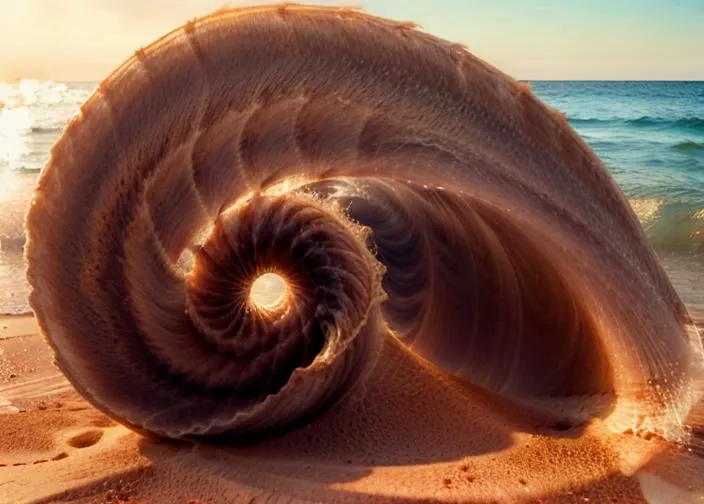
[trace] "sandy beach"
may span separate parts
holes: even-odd
[[[40,335],[32,316],[3,316],[0,320],[0,429],[0,502],[10,504],[63,502],[82,503],[105,502],[195,503],[246,502],[399,502],[402,497],[414,502],[490,502],[492,494],[501,503],[524,495],[527,502],[602,502],[598,496],[622,495],[624,499],[613,502],[645,502],[638,480],[619,473],[610,448],[596,440],[608,438],[597,422],[578,434],[554,437],[531,429],[520,429],[506,437],[511,426],[503,423],[482,397],[465,397],[445,405],[445,417],[437,420],[458,433],[443,447],[442,437],[423,439],[428,429],[417,432],[417,446],[407,446],[407,438],[375,427],[374,415],[389,417],[389,412],[369,411],[369,429],[379,436],[349,438],[344,431],[355,427],[343,423],[344,411],[331,412],[318,422],[271,441],[250,445],[225,444],[195,445],[166,442],[144,437],[118,424],[83,400],[51,362],[51,351]],[[439,393],[423,390],[411,403],[399,400],[393,420],[397,434],[419,426],[405,425],[410,413],[435,406],[433,398]],[[543,495],[544,485],[569,473],[593,480],[590,486]],[[704,488],[693,488],[691,494],[643,478],[662,493],[664,487],[680,498],[701,496]],[[613,438],[614,443],[633,443],[635,453],[657,448],[657,441],[647,442]],[[466,414],[474,416],[473,424],[461,430],[451,424]],[[408,379],[404,372],[396,370],[386,383]],[[330,445],[330,430],[338,430],[337,445]],[[673,481],[683,476],[668,465]],[[439,456],[428,451],[430,444],[436,446]],[[326,442],[321,446],[315,443],[318,436]],[[425,451],[427,459],[412,455]],[[505,463],[511,463],[508,477]],[[704,329],[704,316],[698,321]]]

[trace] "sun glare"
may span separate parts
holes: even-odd
[[[274,273],[266,273],[256,278],[251,286],[249,296],[251,302],[260,309],[271,310],[275,309],[282,305],[286,298],[288,289],[287,283],[283,277]]]
[[[33,122],[31,113],[28,108],[24,107],[16,108],[8,108],[4,105],[0,110],[0,166],[4,165],[11,170],[18,168],[22,157],[29,153],[27,132],[31,127]]]

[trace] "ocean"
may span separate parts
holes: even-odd
[[[704,82],[566,81],[536,81],[530,83],[536,95],[549,105],[565,113],[569,122],[599,155],[625,192],[680,295],[692,311],[704,312]],[[24,245],[23,216],[31,200],[34,183],[48,157],[50,149],[67,122],[96,88],[97,83],[66,83],[25,79],[15,84],[0,84],[0,313],[23,313],[29,311],[22,250]]]

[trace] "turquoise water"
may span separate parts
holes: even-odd
[[[672,278],[686,300],[699,309],[704,309],[704,177],[704,82],[638,82],[543,81],[530,83],[535,94],[552,107],[565,113],[570,123],[601,158],[624,190]],[[0,313],[27,311],[22,250],[24,242],[22,221],[35,179],[46,161],[51,147],[66,123],[96,88],[97,83],[64,83],[24,80],[17,84],[0,84],[0,228]]]
[[[601,157],[631,199],[663,198],[701,205],[704,201],[704,82],[537,82],[532,84],[534,92],[545,102],[566,114],[569,122]]]
[[[566,114],[568,120],[588,144],[597,152],[626,194],[645,227],[653,245],[661,252],[704,253],[704,82],[640,82],[551,81],[531,83],[533,90],[544,102]]]

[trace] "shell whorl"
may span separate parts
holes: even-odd
[[[226,10],[190,23],[142,50],[103,82],[60,138],[41,177],[27,221],[31,303],[66,375],[91,402],[132,426],[172,437],[248,432],[286,425],[325,406],[370,372],[387,329],[444,370],[514,399],[548,403],[567,397],[615,396],[607,412],[618,429],[675,430],[700,395],[702,342],[650,247],[623,195],[598,159],[559,116],[537,101],[526,88],[480,61],[460,47],[400,24],[347,10],[287,6]],[[260,272],[279,270],[292,284],[288,304],[276,313],[260,313],[246,302],[247,287]],[[197,248],[190,271],[178,265],[195,244]],[[366,227],[371,229],[375,246],[368,248]]]
[[[226,430],[236,429],[238,433],[269,428],[297,420],[360,378],[361,361],[372,362],[380,340],[378,333],[379,304],[383,296],[380,286],[382,268],[364,246],[364,230],[347,221],[332,208],[326,208],[310,197],[282,196],[258,196],[219,214],[207,238],[195,256],[194,265],[186,277],[185,297],[182,278],[172,271],[164,270],[164,280],[155,282],[156,274],[144,281],[143,273],[151,264],[135,261],[136,267],[126,271],[135,319],[147,347],[173,373],[184,376],[191,386],[217,396],[236,397],[237,410],[247,412],[240,419],[230,411],[224,414]],[[249,287],[261,273],[274,270],[281,272],[288,284],[286,302],[272,310],[258,308],[249,298]],[[259,412],[259,403],[269,396],[267,407],[276,402],[278,409],[277,416],[266,410]],[[215,435],[222,428],[213,417],[204,432]],[[136,255],[149,246],[140,240],[135,245]],[[316,384],[292,385],[313,378],[321,381]]]

